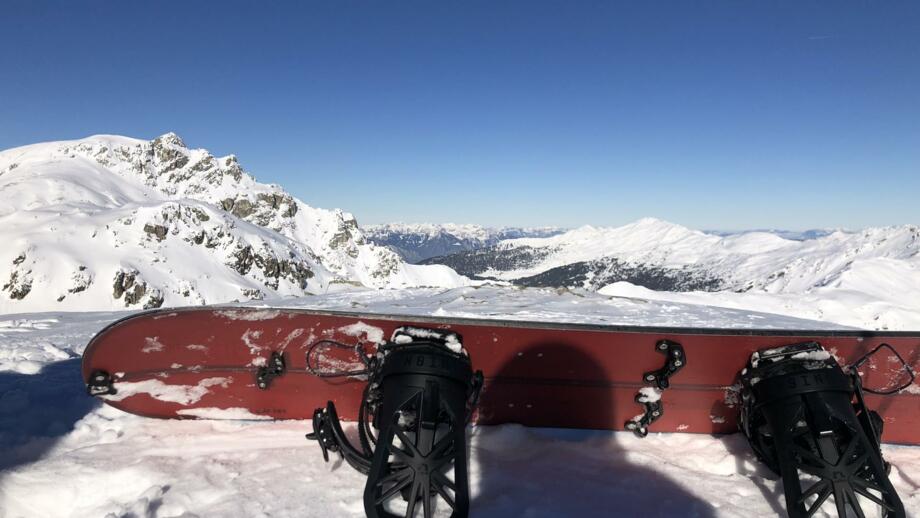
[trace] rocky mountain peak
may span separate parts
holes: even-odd
[[[177,147],[187,149],[185,142],[175,132],[168,132],[152,140],[151,143],[154,149],[165,146],[172,147]]]
[[[101,309],[124,307],[210,303],[276,296],[303,295],[325,290],[332,284],[343,283],[377,288],[416,286],[455,287],[469,282],[444,266],[427,267],[408,265],[389,249],[366,243],[353,215],[343,210],[328,210],[310,207],[277,185],[262,184],[244,170],[234,154],[218,158],[204,149],[191,149],[173,132],[147,141],[103,134],[75,141],[53,142],[0,151],[0,237],[7,245],[0,249],[0,311],[58,310],[69,307]]]

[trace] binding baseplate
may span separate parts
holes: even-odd
[[[670,387],[670,378],[686,365],[686,355],[682,346],[678,343],[668,340],[659,340],[655,346],[655,350],[665,356],[665,364],[662,368],[644,373],[643,382],[654,387],[642,387],[635,396],[635,401],[643,406],[644,412],[627,421],[624,426],[628,430],[632,430],[637,437],[644,438],[650,433],[648,427],[662,416],[664,412],[664,407],[661,398],[663,391]]]
[[[114,379],[108,372],[101,370],[96,370],[92,372],[86,385],[87,393],[92,396],[113,395],[117,393],[117,391],[114,387]]]
[[[782,478],[787,510],[790,518],[807,518],[813,516],[832,495],[838,515],[864,517],[864,505],[879,506],[884,517],[905,517],[903,505],[887,476],[887,467],[882,458],[879,444],[883,422],[877,413],[866,408],[860,377],[854,368],[845,373],[834,358],[815,341],[759,351],[752,355],[748,367],[741,372],[742,402],[740,426],[758,458]]]
[[[257,370],[256,377],[256,384],[259,389],[264,390],[268,389],[274,379],[283,375],[286,371],[286,362],[283,353],[279,352],[272,352],[267,362]]]
[[[390,341],[378,347],[376,356],[364,355],[362,345],[350,346],[326,340],[317,343],[308,353],[308,367],[322,377],[367,375],[368,380],[359,410],[358,427],[359,446],[352,445],[344,434],[333,402],[314,412],[312,433],[306,436],[317,441],[327,462],[329,451],[339,453],[351,466],[368,476],[364,492],[364,506],[368,517],[413,517],[420,506],[425,518],[432,517],[438,505],[446,504],[452,511],[450,517],[459,518],[468,516],[469,496],[466,451],[466,425],[475,406],[482,383],[482,373],[473,371],[459,335],[441,330],[405,327],[395,331]],[[323,372],[313,367],[312,353],[322,347],[354,348],[367,369],[343,373]]]

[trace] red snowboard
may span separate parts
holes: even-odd
[[[191,308],[148,312],[117,321],[94,337],[84,353],[82,373],[86,382],[97,371],[110,374],[116,394],[101,396],[114,407],[140,415],[165,418],[308,419],[331,399],[344,419],[354,420],[365,382],[354,378],[322,379],[306,370],[306,350],[321,338],[342,342],[376,344],[388,339],[396,328],[407,325],[451,330],[459,333],[476,369],[482,370],[486,379],[475,421],[481,424],[520,423],[528,426],[623,429],[624,423],[644,410],[634,399],[645,372],[662,368],[665,358],[654,349],[662,338],[683,345],[687,365],[671,378],[671,386],[662,396],[663,416],[649,427],[652,432],[730,433],[737,430],[738,402],[737,376],[755,350],[807,341],[818,341],[843,364],[850,363],[881,343],[891,344],[916,371],[920,370],[920,333],[893,332],[737,330],[606,326],[364,314],[300,310],[271,310],[252,308]],[[884,442],[920,444],[920,387],[916,383],[895,396],[868,396],[868,406],[878,410],[885,420]],[[878,388],[894,386],[903,375],[891,358],[879,353],[861,368],[865,386]],[[258,368],[268,364],[273,352],[283,353],[287,371],[262,390],[256,384]],[[346,369],[354,355],[330,359]]]

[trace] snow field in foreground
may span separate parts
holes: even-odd
[[[95,408],[76,423],[73,430],[51,441],[36,439],[20,447],[19,451],[42,450],[37,461],[19,463],[6,461],[0,480],[0,517],[126,517],[130,516],[175,517],[212,516],[243,517],[364,516],[361,497],[365,478],[338,459],[323,464],[318,447],[303,436],[311,424],[305,421],[272,422],[238,421],[165,421],[140,418],[104,406]],[[538,516],[774,516],[782,510],[782,485],[756,462],[741,435],[718,437],[684,434],[653,434],[642,441],[627,433],[527,428],[507,425],[471,428],[470,469],[473,517]],[[892,478],[908,509],[920,509],[920,448],[885,446],[885,456],[893,463]]]
[[[117,313],[47,313],[0,316],[0,518],[41,517],[300,517],[364,517],[361,497],[365,478],[340,461],[323,464],[318,445],[303,438],[312,425],[305,421],[187,421],[146,419],[121,412],[85,395],[80,375],[80,355],[90,337],[108,323],[128,314]],[[507,426],[472,428],[470,445],[472,517],[654,516],[774,517],[783,511],[782,485],[757,463],[741,434],[722,437],[687,434],[652,434],[643,441],[623,432],[542,429]],[[461,288],[452,290],[363,291],[284,301],[288,306],[450,316],[658,325],[703,325],[732,327],[827,328],[833,325],[781,316],[688,304],[602,296],[594,293],[486,288]],[[920,507],[920,447],[884,446],[884,453],[893,466],[891,477],[912,517]]]

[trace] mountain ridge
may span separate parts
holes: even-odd
[[[496,244],[502,240],[526,237],[548,237],[564,231],[557,227],[487,227],[473,224],[389,223],[390,224],[370,225],[361,227],[369,241],[389,248],[411,263],[419,263],[429,258],[457,252],[474,250]]]
[[[260,183],[242,168],[235,156],[216,157],[203,149],[191,149],[173,132],[148,141],[104,134],[77,140],[42,143],[0,151],[0,236],[7,245],[0,251],[0,312],[69,309],[105,309],[219,302],[281,296],[300,296],[350,284],[376,288],[419,286],[456,287],[468,282],[444,266],[434,268],[406,264],[394,252],[366,241],[353,215],[341,210],[316,209],[302,202],[277,185]]]
[[[658,290],[673,291],[743,291],[757,290],[775,293],[786,292],[797,293],[837,283],[865,262],[880,258],[890,259],[903,266],[907,275],[920,265],[920,227],[913,225],[871,228],[856,232],[835,231],[821,237],[802,241],[787,239],[772,233],[760,232],[718,236],[654,218],[645,218],[620,227],[583,226],[552,237],[512,239],[475,251],[428,259],[423,264],[444,264],[469,277],[504,281],[525,286],[555,286],[578,287],[596,290],[607,284],[625,281]],[[653,279],[652,285],[640,281],[644,278]]]

